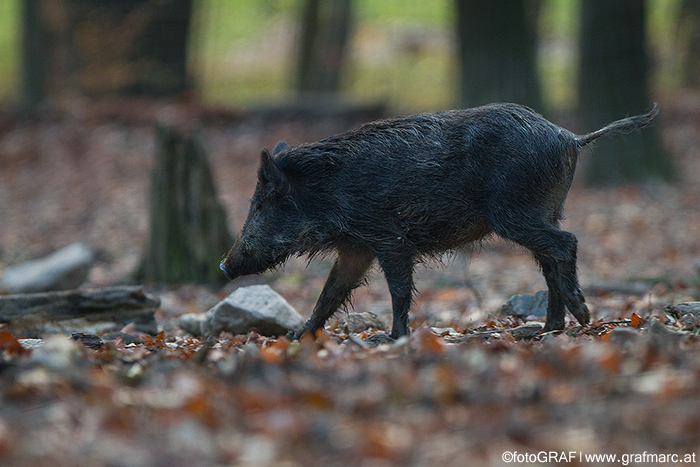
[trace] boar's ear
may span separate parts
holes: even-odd
[[[275,146],[272,153],[274,155],[276,155],[281,152],[285,150],[289,147],[285,141],[279,141]]]
[[[263,149],[261,155],[261,161],[258,176],[261,184],[269,190],[277,193],[286,192],[289,185],[287,178],[278,165],[274,158],[270,154],[267,149]]]

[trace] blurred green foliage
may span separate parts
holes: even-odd
[[[198,91],[206,100],[222,104],[247,105],[292,97],[294,82],[294,37],[297,18],[303,4],[303,0],[241,0],[234,2],[218,0],[199,0],[196,4],[196,23],[191,52],[194,76],[200,76]],[[354,6],[354,37],[343,87],[349,98],[365,100],[384,100],[397,107],[426,108],[443,108],[450,105],[455,91],[454,68],[451,50],[417,50],[406,53],[386,45],[387,41],[396,43],[402,27],[415,30],[422,29],[439,32],[450,31],[453,22],[451,0],[386,1],[357,0]]]
[[[454,20],[454,15],[451,0],[418,0],[412,1],[388,0],[379,2],[374,0],[356,0],[357,17],[359,21],[386,23],[409,20],[419,22],[428,26],[440,28],[451,25]]]
[[[454,46],[451,41],[454,21],[453,0],[356,0],[354,13],[355,21],[350,55],[343,83],[345,98],[362,100],[382,100],[398,112],[433,110],[452,107],[456,99],[457,82]],[[244,106],[294,97],[295,45],[297,19],[304,0],[194,0],[194,24],[189,50],[190,70],[198,93],[206,101],[222,105]],[[545,104],[552,112],[575,108],[577,67],[576,44],[579,28],[578,13],[581,0],[532,0],[541,7],[537,19],[542,45],[539,58],[539,65]],[[676,26],[682,0],[647,0],[649,9],[648,25],[650,50],[654,55],[654,73],[652,80],[656,94],[680,85],[680,63],[675,42]],[[20,46],[20,9],[22,0],[0,0],[0,103],[14,103],[18,101]]]
[[[20,48],[19,27],[19,16],[20,0],[1,0],[0,6],[0,102],[17,102],[18,76],[18,68]]]

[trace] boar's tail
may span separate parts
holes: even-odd
[[[610,133],[628,133],[632,131],[646,126],[651,123],[653,119],[657,116],[659,112],[658,106],[655,102],[653,108],[647,113],[622,119],[609,124],[599,130],[580,136],[575,137],[576,143],[578,147],[582,147],[590,143],[594,140]]]

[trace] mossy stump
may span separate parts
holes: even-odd
[[[170,284],[185,283],[221,284],[226,280],[218,266],[222,255],[233,245],[233,238],[227,227],[224,209],[218,200],[206,154],[196,136],[184,135],[175,128],[159,124],[156,129],[155,162],[152,172],[150,196],[150,232],[135,278],[140,281]]]

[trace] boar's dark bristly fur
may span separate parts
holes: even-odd
[[[418,115],[374,122],[319,142],[292,147],[280,142],[272,154],[262,150],[257,186],[241,236],[220,266],[229,278],[262,272],[278,265],[292,255],[336,251],[338,256],[311,316],[296,336],[315,331],[350,298],[351,291],[361,283],[375,258],[384,272],[392,298],[393,322],[391,337],[397,338],[408,333],[408,313],[414,292],[413,271],[416,263],[482,239],[492,233],[530,249],[550,289],[545,330],[564,329],[566,308],[583,325],[589,323],[589,314],[579,287],[576,268],[577,241],[573,234],[558,229],[566,197],[571,184],[580,148],[608,133],[630,131],[648,125],[658,112],[656,107],[647,114],[620,120],[588,135],[578,136],[552,123],[529,108],[514,104],[494,104],[477,108]]]

